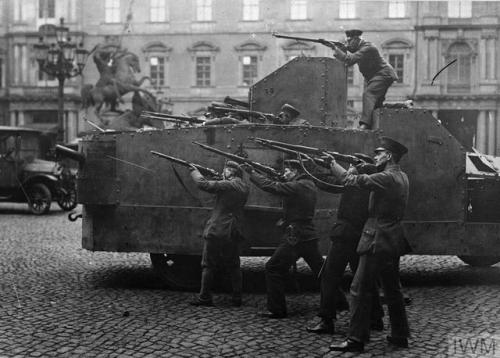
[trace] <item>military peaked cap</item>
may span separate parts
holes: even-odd
[[[346,36],[349,37],[361,36],[363,32],[361,30],[357,29],[353,29],[345,31]]]
[[[281,111],[287,112],[294,116],[296,116],[300,115],[300,110],[299,112],[296,108],[289,104],[285,104],[281,107]]]
[[[375,149],[375,152],[386,150],[387,150],[391,152],[400,156],[402,156],[408,152],[408,149],[404,145],[400,143],[395,140],[388,137],[381,137],[381,139],[380,146]]]
[[[370,156],[366,154],[362,153],[354,153],[354,156],[364,161],[365,162],[370,164],[374,164],[374,159]]]
[[[242,175],[242,171],[240,166],[237,162],[233,161],[226,161],[225,166],[225,167],[234,169],[236,170],[238,175],[240,176]]]

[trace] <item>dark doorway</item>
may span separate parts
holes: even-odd
[[[438,117],[441,121],[444,127],[469,151],[471,151],[474,145],[477,126],[477,122],[478,110],[440,110],[438,113]]]

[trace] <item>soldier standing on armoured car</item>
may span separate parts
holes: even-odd
[[[249,187],[242,179],[242,172],[238,164],[229,160],[225,165],[222,180],[208,180],[192,165],[191,175],[199,189],[216,195],[215,204],[212,214],[206,225],[203,233],[204,243],[202,258],[202,274],[200,295],[190,304],[198,306],[213,306],[211,291],[213,284],[216,269],[221,266],[228,270],[231,277],[232,291],[232,305],[241,307],[242,301],[242,277],[240,266],[239,248],[241,236],[239,225],[249,193]]]
[[[364,344],[369,341],[372,293],[378,279],[380,279],[388,308],[391,326],[391,335],[386,337],[390,344],[400,347],[408,347],[409,328],[399,277],[399,258],[410,251],[401,223],[408,200],[409,183],[407,175],[401,171],[398,163],[402,156],[407,153],[407,148],[398,142],[387,137],[382,137],[381,144],[375,151],[375,161],[379,172],[372,174],[354,174],[346,172],[332,157],[331,169],[334,176],[342,179],[342,183],[347,187],[356,187],[370,190],[369,217],[364,226],[362,235],[357,248],[360,259],[351,287],[352,301],[350,325],[347,339],[340,344],[331,344],[330,350],[341,351],[360,352],[364,351]]]
[[[284,174],[285,182],[273,181],[262,175],[257,173],[249,166],[243,166],[250,175],[250,179],[256,186],[265,191],[283,198],[283,218],[280,222],[285,230],[284,242],[280,244],[266,264],[267,305],[268,311],[259,315],[269,318],[285,318],[287,314],[285,295],[285,279],[291,266],[302,256],[316,277],[319,273],[324,260],[318,250],[318,243],[313,222],[317,195],[317,190],[313,182],[303,174],[299,161],[295,160],[285,160],[284,164],[285,168]]]
[[[380,54],[377,48],[371,43],[360,38],[362,30],[350,30],[346,31],[347,41],[346,52],[341,49],[331,42],[326,40],[322,40],[322,44],[326,45],[334,50],[336,58],[345,63],[348,67],[357,63],[360,71],[363,75],[365,82],[363,97],[363,106],[362,115],[360,119],[360,128],[365,129],[371,129],[373,122],[372,114],[374,109],[381,107],[388,89],[394,81],[398,79],[397,75],[391,65],[386,62]]]
[[[314,333],[334,333],[334,321],[336,317],[336,311],[340,310],[339,305],[345,301],[344,293],[340,289],[341,279],[349,262],[352,273],[356,272],[359,259],[356,249],[365,223],[368,218],[368,207],[370,191],[354,187],[345,188],[338,185],[329,185],[323,182],[315,182],[319,189],[325,191],[336,194],[341,193],[340,201],[337,214],[337,220],[333,227],[330,235],[331,243],[328,254],[320,275],[320,309],[318,315],[321,319],[318,323],[307,328],[307,331]],[[372,295],[372,303],[371,328],[375,330],[383,330],[383,310],[379,298],[378,291],[375,286]],[[355,167],[349,167],[348,174],[370,174],[376,171],[372,158],[364,154],[358,153],[353,155],[366,162]]]

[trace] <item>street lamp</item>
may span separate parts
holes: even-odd
[[[66,79],[80,75],[85,65],[89,52],[83,48],[83,44],[81,41],[78,46],[68,37],[69,32],[69,28],[64,26],[64,18],[60,18],[60,25],[55,27],[56,43],[48,44],[44,41],[43,34],[40,34],[39,43],[34,45],[35,55],[40,70],[58,79],[58,112],[57,143],[64,143],[64,83]]]

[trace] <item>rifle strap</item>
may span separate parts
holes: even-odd
[[[306,169],[303,163],[302,157],[302,153],[297,152],[297,156],[301,166],[305,174],[309,176],[315,183],[319,183],[322,185],[336,189],[341,190],[345,187],[341,185],[337,185],[329,183],[328,183],[316,177]]]

